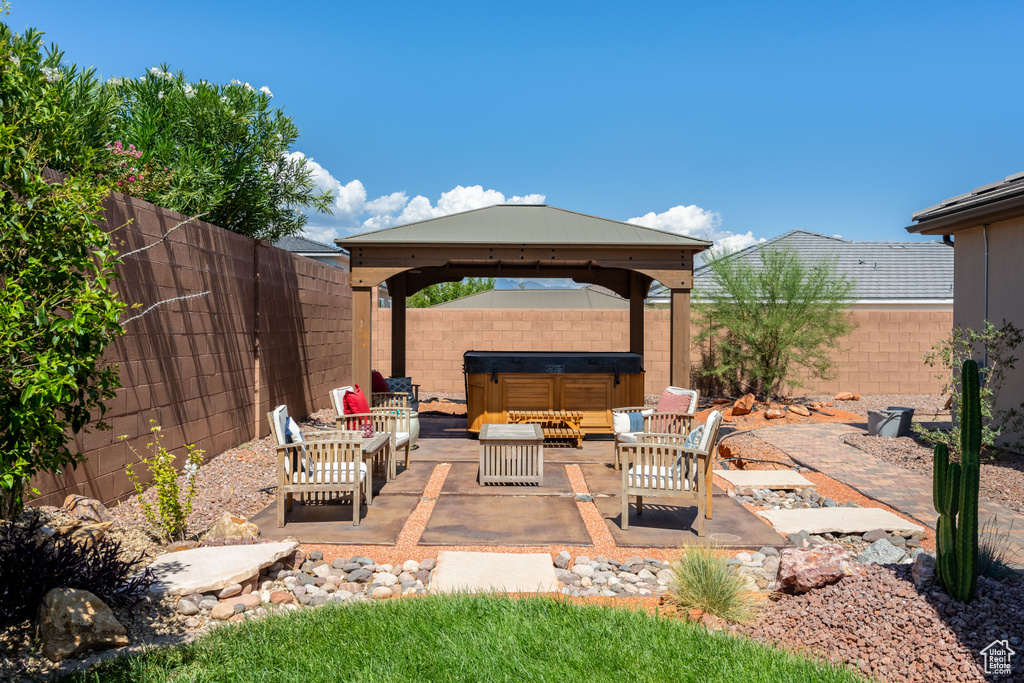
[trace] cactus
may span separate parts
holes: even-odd
[[[961,602],[968,602],[974,597],[978,576],[978,502],[980,482],[980,452],[982,431],[978,365],[972,360],[966,360],[962,367],[961,434],[961,462],[949,462],[949,452],[945,444],[937,444],[934,453],[933,482],[933,501],[939,516],[937,526],[937,577],[953,598]]]

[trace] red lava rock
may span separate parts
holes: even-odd
[[[733,416],[739,416],[749,414],[752,410],[755,400],[754,394],[748,393],[743,396],[733,404],[732,413]]]
[[[813,549],[787,549],[782,551],[780,564],[777,576],[777,582],[780,590],[796,593],[804,593],[837,581],[852,574],[851,559],[839,545],[828,545]]]
[[[272,604],[279,605],[291,603],[295,602],[294,594],[286,591],[275,591],[270,593],[270,600]]]
[[[786,412],[780,409],[773,408],[765,411],[764,415],[766,419],[780,419],[786,417]]]

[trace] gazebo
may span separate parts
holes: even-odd
[[[350,252],[353,299],[352,369],[354,382],[368,388],[371,382],[372,354],[373,288],[385,282],[393,299],[391,366],[394,376],[406,375],[406,297],[432,284],[461,280],[467,277],[570,278],[576,282],[603,286],[630,300],[629,351],[644,355],[644,300],[654,279],[670,291],[671,312],[670,373],[672,385],[690,386],[690,300],[694,255],[713,246],[708,241],[544,205],[497,205],[337,239],[336,243]]]

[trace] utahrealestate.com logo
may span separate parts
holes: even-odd
[[[1007,676],[1011,674],[1012,665],[1011,660],[1016,653],[1010,648],[1007,640],[995,640],[980,652],[984,662],[984,671],[986,675],[995,676]]]

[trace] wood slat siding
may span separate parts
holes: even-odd
[[[502,483],[543,484],[543,436],[538,425],[529,425],[533,430],[526,429],[527,425],[497,425],[487,424],[480,434],[480,458],[479,481],[481,485],[492,483]]]

